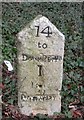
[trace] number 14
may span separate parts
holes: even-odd
[[[52,31],[50,31],[50,27],[48,26],[44,28],[40,33],[44,34],[48,34],[47,35],[46,37],[50,37],[50,34],[52,34]],[[39,37],[39,29],[41,27],[38,26],[34,26],[37,27],[37,32],[36,37]],[[47,32],[46,30],[47,28]]]

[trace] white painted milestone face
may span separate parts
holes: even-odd
[[[46,113],[50,115],[54,113],[55,112],[60,112],[61,110],[61,99],[60,92],[62,84],[63,63],[64,45],[64,35],[49,21],[46,17],[42,16],[37,16],[35,19],[18,34],[18,39],[20,43],[18,49],[18,64],[19,62],[18,69],[18,76],[19,80],[18,85],[21,86],[19,90],[19,103],[18,103],[21,109],[22,113],[29,115],[30,112],[37,113],[41,112],[42,114]],[[26,108],[26,112],[25,110]]]

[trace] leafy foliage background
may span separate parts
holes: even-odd
[[[62,113],[64,113],[67,117],[71,117],[68,107],[70,103],[76,100],[78,100],[83,103],[84,99],[83,92],[84,92],[83,83],[83,69],[84,65],[83,60],[83,54],[82,50],[83,38],[82,32],[83,30],[82,28],[83,24],[82,20],[83,16],[82,16],[83,11],[82,4],[84,4],[79,2],[79,3],[61,2],[53,3],[49,2],[43,3],[27,3],[29,2],[23,3],[20,2],[14,3],[9,2],[11,3],[2,3],[2,36],[3,40],[2,49],[3,59],[5,59],[11,61],[14,67],[14,71],[16,72],[16,67],[17,63],[15,63],[17,56],[17,50],[16,45],[17,33],[22,29],[32,20],[38,15],[41,14],[49,18],[49,19],[65,36],[65,46],[64,65],[63,84],[61,95],[62,95]],[[3,100],[11,104],[15,104],[17,100],[16,97],[14,97],[16,94],[17,89],[15,87],[16,81],[17,81],[15,77],[11,80],[9,76],[5,77],[7,78],[3,78],[3,83],[7,86],[5,90],[3,90],[4,96],[3,95]],[[8,90],[10,92],[7,92],[7,88]]]

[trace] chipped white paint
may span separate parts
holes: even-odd
[[[28,115],[31,113],[35,114],[40,113],[52,115],[55,112],[60,112],[61,110],[61,100],[60,91],[62,86],[63,66],[64,45],[65,36],[49,21],[46,17],[39,15],[21,31],[19,32],[17,36],[18,38],[18,47],[17,45],[18,51],[18,82],[19,80],[18,84],[19,88],[18,93],[18,104],[20,108],[22,113]]]

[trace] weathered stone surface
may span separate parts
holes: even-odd
[[[61,99],[60,92],[62,85],[63,65],[64,45],[64,35],[50,22],[46,17],[39,15],[29,24],[20,32],[19,32],[17,36],[18,36],[18,104],[23,114],[29,115],[31,113],[38,114],[36,113],[41,113],[46,114],[44,113],[51,115],[55,112],[60,112],[61,110]]]

